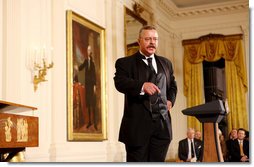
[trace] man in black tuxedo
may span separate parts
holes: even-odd
[[[231,162],[249,162],[249,141],[245,139],[245,130],[241,128],[240,127],[237,131],[237,133],[238,139],[234,140],[231,145],[232,148],[230,149],[231,151]]]
[[[181,161],[188,162],[193,162],[202,161],[203,150],[202,141],[198,139],[194,138],[195,134],[195,132],[193,128],[188,128],[187,133],[187,138],[183,139],[184,140],[179,141],[178,154],[178,156]]]
[[[127,153],[127,162],[164,162],[168,148],[172,138],[172,132],[170,111],[175,101],[177,92],[177,88],[173,71],[172,63],[166,58],[156,55],[155,52],[158,45],[158,34],[154,26],[145,26],[140,30],[138,42],[140,47],[138,52],[131,56],[118,59],[115,64],[116,70],[114,80],[116,89],[125,95],[125,99],[124,112],[120,129],[119,141],[124,142]]]

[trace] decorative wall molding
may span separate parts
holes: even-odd
[[[105,19],[106,13],[106,12],[104,9],[105,4],[106,6],[106,1],[95,0],[91,1],[85,1],[86,5],[84,5],[84,1],[78,1],[66,0],[66,3],[67,9],[70,9],[77,13],[86,19],[87,19],[96,24],[104,28],[106,27]],[[91,6],[96,6],[97,10],[90,10]],[[99,4],[101,5],[98,5]]]
[[[248,37],[249,35],[249,29],[250,29],[249,25],[243,24],[242,23],[240,27],[245,37]]]
[[[147,3],[147,0],[139,0],[141,1],[133,0],[128,0],[130,1],[125,0],[124,4],[122,4],[132,11],[135,12],[133,6],[135,4],[136,4],[140,5],[143,10],[142,14],[139,15],[149,23],[147,24],[153,24],[154,18],[154,14],[155,13],[151,12],[155,10],[154,7],[153,3],[155,2]]]
[[[88,142],[59,142],[57,143],[52,143],[50,148],[49,151],[50,158],[50,162],[105,162],[107,161],[106,142],[86,143]]]
[[[126,160],[126,153],[124,144],[117,141],[109,141],[106,146],[106,152],[107,158],[107,162],[125,162]]]
[[[169,14],[172,18],[179,19],[185,19],[191,17],[195,17],[199,16],[199,17],[203,16],[216,15],[220,15],[224,13],[227,14],[229,14],[233,12],[240,12],[244,11],[249,10],[249,4],[248,0],[229,1],[227,2],[214,4],[208,5],[202,5],[194,7],[192,7],[178,8],[175,4],[170,1],[164,0],[159,0],[159,6]]]
[[[222,24],[218,24],[208,25],[191,27],[184,28],[180,30],[181,34],[183,34],[182,37],[184,39],[186,38],[183,36],[190,34],[199,34],[206,31],[210,31],[213,30],[214,32],[218,30],[219,31],[223,31],[223,30],[229,33],[230,34],[238,33],[242,33],[244,32],[241,25],[246,25],[246,22],[242,21],[243,22],[233,22]],[[246,27],[248,27],[247,25]]]

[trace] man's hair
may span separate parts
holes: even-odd
[[[193,128],[189,128],[188,127],[187,132],[191,132],[191,131],[195,132],[195,129]]]
[[[239,128],[237,131],[237,132],[241,131],[245,131],[243,132],[246,133],[246,130],[243,128]]]
[[[156,30],[156,28],[154,26],[150,25],[146,25],[142,27],[139,32],[139,37],[140,37],[143,30]]]

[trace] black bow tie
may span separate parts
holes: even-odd
[[[153,59],[151,58],[153,57],[147,57],[143,55],[141,55],[141,58],[147,60],[149,58]]]
[[[146,56],[142,55],[140,55],[141,59],[146,59]]]

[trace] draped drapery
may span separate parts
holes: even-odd
[[[203,70],[202,63],[204,60],[210,62],[215,62],[221,58],[225,58],[226,95],[230,111],[227,117],[228,125],[228,129],[230,132],[232,128],[243,128],[248,129],[248,117],[246,105],[246,93],[248,89],[247,82],[246,73],[246,69],[244,61],[244,55],[242,43],[242,35],[232,35],[228,36],[209,34],[209,35],[202,37],[198,39],[188,40],[183,40],[184,52],[184,94],[187,99],[187,107],[190,107],[202,104],[205,102],[204,95],[203,74]],[[202,130],[200,122],[196,118],[188,116],[188,126],[199,130]]]

